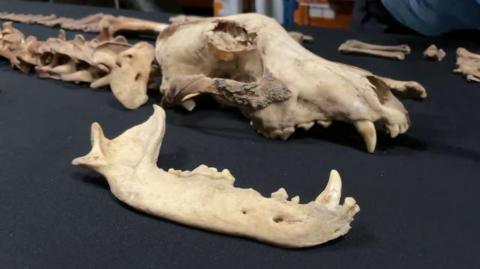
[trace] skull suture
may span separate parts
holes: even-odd
[[[258,14],[242,14],[219,18],[209,18],[172,25],[160,33],[156,45],[156,58],[161,67],[163,77],[160,90],[164,95],[164,104],[182,104],[188,109],[193,109],[194,103],[193,98],[201,94],[211,94],[222,104],[238,107],[251,122],[252,126],[266,137],[286,139],[299,127],[309,129],[315,122],[327,127],[332,121],[341,121],[353,123],[365,141],[369,152],[373,152],[376,145],[376,133],[374,122],[380,121],[393,138],[407,130],[410,124],[408,114],[401,102],[393,95],[391,90],[411,96],[425,98],[427,91],[419,84],[412,81],[404,82],[381,77],[359,68],[329,61],[310,52],[290,37],[288,33],[274,20]]]

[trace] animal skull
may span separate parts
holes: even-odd
[[[171,25],[159,34],[156,44],[156,58],[162,70],[162,83],[160,89],[164,96],[164,104],[182,104],[190,110],[194,107],[194,98],[201,94],[209,94],[222,104],[237,107],[251,120],[251,125],[265,137],[286,139],[293,134],[296,128],[309,129],[315,122],[327,127],[332,121],[343,121],[353,123],[365,141],[369,152],[373,152],[376,145],[376,132],[374,122],[380,121],[393,138],[409,129],[410,122],[407,111],[402,104],[391,92],[407,94],[422,98],[426,97],[426,91],[418,82],[408,81],[398,81],[378,76],[362,69],[326,60],[310,52],[289,36],[287,32],[274,20],[259,14],[242,14],[219,18],[209,18]]]

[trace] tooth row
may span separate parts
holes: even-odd
[[[258,130],[257,128],[257,132],[268,138],[275,139],[279,138],[283,140],[287,140],[295,131],[295,127],[288,127],[280,129],[276,129],[272,131],[266,131]],[[314,125],[316,123],[321,125],[325,128],[327,128],[331,125],[332,121],[323,120],[319,120],[317,121],[313,121],[296,124],[296,128],[301,128],[307,131],[311,129]],[[251,120],[249,125],[255,128],[255,125]]]
[[[194,175],[198,175],[198,174],[206,176],[213,179],[221,179],[229,181],[234,181],[234,177],[233,176],[228,169],[223,169],[220,173],[216,168],[207,166],[202,164],[193,170],[192,171],[186,170],[185,171],[172,169],[172,168],[168,169],[168,173],[178,176],[183,177],[189,177]]]

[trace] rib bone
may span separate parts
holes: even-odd
[[[118,137],[111,140],[104,137],[101,127],[98,123],[92,124],[91,132],[92,150],[86,155],[73,160],[73,165],[81,165],[96,171],[105,176],[113,195],[123,202],[141,211],[191,226],[228,234],[247,237],[283,247],[306,247],[318,245],[346,234],[350,228],[350,223],[360,208],[353,198],[347,197],[343,205],[339,204],[341,192],[341,179],[336,171],[332,170],[327,186],[315,201],[300,205],[298,196],[287,201],[288,195],[283,187],[273,194],[271,198],[264,197],[255,190],[235,187],[233,177],[227,169],[222,171],[202,165],[191,171],[182,171],[171,169],[165,171],[157,167],[157,159],[165,129],[165,113],[160,107],[154,106],[154,114],[144,123],[126,131]]]
[[[345,53],[354,53],[372,55],[376,56],[401,60],[405,59],[406,54],[410,54],[410,47],[407,45],[401,44],[403,45],[394,45],[390,46],[382,45],[371,44],[356,40],[347,40],[339,46],[338,51]]]

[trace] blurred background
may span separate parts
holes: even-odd
[[[145,11],[162,11],[171,13],[193,15],[207,16],[218,15],[226,15],[245,12],[259,12],[274,17],[280,22],[286,24],[315,25],[315,26],[349,28],[355,0],[249,0],[142,0],[24,0],[31,1],[57,3],[62,3],[97,6]]]
[[[478,37],[478,29],[480,29],[480,0],[23,0],[56,3],[63,3],[107,7],[121,9],[129,9],[147,12],[152,11],[161,11],[172,14],[181,14],[203,16],[221,16],[246,12],[257,12],[273,17],[278,21],[286,26],[295,25],[305,25],[322,27],[337,28],[408,34],[420,34],[430,36],[436,36],[461,30],[475,30],[474,35],[470,32],[460,34],[469,38]]]

